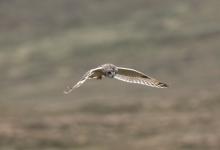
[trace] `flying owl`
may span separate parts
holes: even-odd
[[[73,89],[80,87],[86,80],[91,79],[97,79],[101,80],[104,77],[112,78],[126,82],[140,84],[158,88],[166,88],[169,86],[165,83],[163,83],[149,76],[148,76],[141,72],[133,69],[128,68],[118,67],[112,64],[104,64],[100,66],[99,66],[96,68],[92,69],[85,73],[81,80],[76,83],[75,85],[70,88],[68,87],[69,88],[65,91],[63,92],[66,94],[70,93]]]

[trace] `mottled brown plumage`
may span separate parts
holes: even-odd
[[[87,79],[101,79],[104,77],[114,78],[125,82],[134,83],[145,85],[153,87],[162,88],[166,88],[169,86],[165,83],[163,83],[151,77],[146,75],[143,73],[133,69],[128,68],[118,67],[112,64],[105,64],[90,70],[86,73],[84,75],[81,79],[80,81],[70,88],[67,88],[69,89],[63,92],[66,94],[70,93],[73,89],[77,88],[83,84]]]

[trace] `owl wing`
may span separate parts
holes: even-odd
[[[161,88],[165,88],[169,86],[165,83],[163,83],[151,77],[146,75],[143,73],[133,69],[127,68],[118,67],[118,71],[114,77],[114,78],[125,82],[134,83],[145,85],[153,87]]]
[[[64,91],[64,94],[69,94],[72,90],[81,86],[87,79],[91,79],[100,77],[103,73],[101,67],[97,67],[99,68],[92,69],[86,72],[83,76],[75,85],[70,88],[71,87],[67,87],[67,90]]]

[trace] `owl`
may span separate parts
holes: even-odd
[[[63,92],[66,94],[70,93],[73,89],[80,87],[83,83],[89,79],[96,79],[100,80],[105,77],[112,78],[110,79],[115,79],[130,83],[142,84],[143,85],[159,88],[166,88],[169,86],[165,83],[161,82],[156,79],[149,76],[141,72],[130,68],[118,67],[112,64],[104,64],[100,66],[99,66],[96,68],[90,70],[84,74],[80,81],[78,81],[75,85],[70,88],[68,87],[69,88],[65,91]]]

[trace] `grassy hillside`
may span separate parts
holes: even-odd
[[[220,149],[219,118],[220,96],[219,91],[220,87],[219,82],[220,33],[219,0],[184,1],[172,0],[163,1],[157,0],[123,0],[113,1],[87,0],[83,1],[73,0],[46,0],[41,2],[32,0],[8,1],[1,0],[0,5],[0,72],[0,96],[0,148],[7,150],[20,150],[36,149],[49,150],[53,149],[106,150],[114,149],[139,150],[147,149],[164,150],[204,150],[208,149],[215,150]],[[152,76],[166,82],[170,85],[170,89],[156,89],[137,85],[133,85],[108,79],[101,81],[90,81],[69,95],[63,95],[63,90],[77,81],[87,70],[107,62],[113,63],[120,66],[135,68]]]

